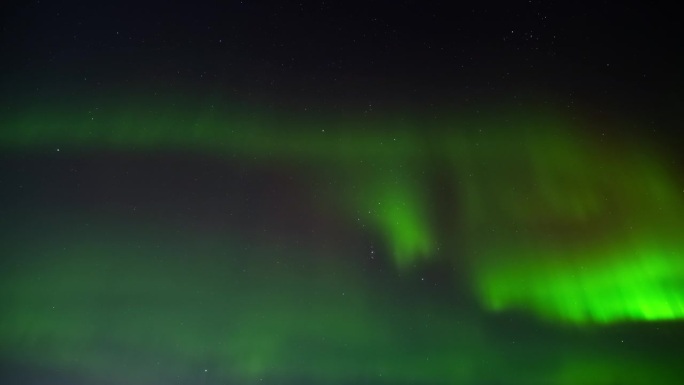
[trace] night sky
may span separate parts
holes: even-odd
[[[684,157],[681,113],[684,109],[684,28],[679,11],[649,2],[462,1],[173,2],[174,1],[26,1],[0,5],[0,384],[180,384],[625,385],[675,385],[684,379]]]

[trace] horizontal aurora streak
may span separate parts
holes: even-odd
[[[427,122],[417,118],[330,119],[312,118],[308,120],[214,108],[184,110],[142,100],[136,103],[106,103],[120,108],[94,108],[95,104],[28,107],[3,117],[0,144],[4,151],[87,155],[98,150],[119,153],[191,153],[209,155],[217,162],[236,160],[247,168],[267,169],[278,165],[312,172],[299,187],[304,195],[313,190],[322,197],[311,204],[340,216],[385,247],[396,269],[382,278],[401,286],[403,278],[433,263],[443,263],[472,277],[469,287],[487,312],[521,311],[536,315],[542,324],[592,325],[675,320],[684,318],[684,198],[681,181],[652,147],[640,142],[601,143],[554,114],[498,112],[494,118],[451,117]],[[284,252],[272,244],[255,251],[223,234],[198,234],[177,241],[177,249],[190,248],[199,262],[191,271],[172,244],[149,242],[149,229],[116,230],[102,220],[88,233],[60,226],[47,227],[56,240],[30,246],[8,237],[4,242],[8,252],[29,262],[3,265],[1,306],[0,343],[3,355],[85,370],[87,376],[97,376],[99,369],[126,366],[136,382],[144,383],[158,359],[181,363],[169,378],[197,373],[214,378],[234,378],[249,384],[276,378],[315,383],[335,383],[370,378],[389,383],[465,384],[477,380],[528,383],[530,370],[538,374],[538,383],[570,384],[586,382],[589,375],[597,385],[627,380],[637,384],[667,384],[675,375],[663,363],[637,362],[628,355],[612,357],[610,366],[593,367],[590,343],[572,343],[572,330],[556,342],[570,344],[569,357],[553,353],[537,364],[515,358],[516,350],[486,335],[480,320],[436,305],[420,293],[411,298],[416,317],[394,317],[399,307],[351,259],[318,256],[306,249]],[[289,269],[274,268],[275,261],[287,261],[294,252],[309,262]],[[89,311],[89,305],[108,303],[102,315]],[[158,302],[168,292],[180,300],[173,304]],[[620,374],[623,365],[631,365],[639,375]],[[447,195],[452,204],[440,208],[437,198]],[[321,352],[312,359],[304,350],[310,346]],[[54,214],[68,223],[77,221],[62,212]],[[14,218],[28,229],[34,219]],[[335,266],[318,271],[321,258]],[[137,349],[139,357],[124,358],[129,349]],[[300,276],[321,277],[302,285]],[[543,343],[529,342],[527,348],[542,349]],[[492,232],[499,234],[496,242],[487,241]],[[171,233],[164,225],[153,232]],[[207,267],[220,259],[220,269]],[[171,256],[174,263],[156,263]],[[330,174],[340,181],[331,186]],[[110,346],[105,352],[93,346]]]
[[[107,381],[140,384],[158,381],[190,383],[232,380],[247,384],[267,382],[290,383],[352,383],[369,380],[376,383],[443,384],[550,382],[556,384],[595,383],[668,384],[677,378],[676,362],[636,360],[627,353],[597,351],[593,334],[571,330],[550,332],[541,327],[534,337],[521,337],[517,343],[500,335],[483,317],[461,307],[444,307],[431,289],[407,286],[407,278],[398,277],[389,270],[382,275],[362,273],[357,261],[318,255],[306,250],[288,252],[267,246],[260,247],[217,234],[167,234],[155,224],[122,225],[112,220],[100,224],[96,218],[53,212],[49,221],[20,220],[15,239],[2,239],[22,257],[21,263],[4,262],[0,301],[4,315],[0,329],[3,352],[18,362],[77,370],[85,382],[108,383],[100,373],[117,373]],[[638,325],[632,326],[655,341],[667,341],[669,333],[655,333]],[[35,228],[51,236],[39,244],[26,243]],[[604,337],[607,342],[621,335],[616,331]],[[563,346],[563,350],[548,350],[547,345]],[[394,299],[402,295],[402,304]],[[389,293],[386,284],[395,288]]]

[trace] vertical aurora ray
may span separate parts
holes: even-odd
[[[433,251],[434,240],[432,238],[430,229],[424,214],[426,210],[420,208],[420,203],[424,201],[412,195],[410,191],[403,190],[398,186],[387,187],[386,195],[382,196],[377,209],[378,214],[376,219],[378,226],[385,232],[385,236],[391,245],[396,264],[400,267],[404,267],[420,258],[427,258]]]
[[[425,182],[420,178],[396,167],[386,167],[391,176],[370,176],[373,180],[359,188],[347,198],[350,202],[350,209],[359,211],[359,220],[368,223],[383,236],[392,255],[396,266],[401,269],[410,267],[420,261],[429,259],[434,251],[435,240],[429,215],[430,213],[425,194],[421,187]]]

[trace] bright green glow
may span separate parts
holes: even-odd
[[[584,133],[545,114],[535,119],[520,113],[478,120],[452,116],[429,122],[396,118],[334,121],[316,118],[306,120],[280,119],[274,116],[208,108],[200,112],[143,100],[123,105],[104,101],[101,105],[114,107],[97,109],[92,105],[29,108],[4,117],[0,141],[7,149],[39,148],[73,150],[160,151],[194,151],[274,167],[284,164],[315,170],[312,186],[332,185],[323,195],[351,222],[358,222],[383,236],[398,268],[411,267],[435,254],[439,243],[449,243],[456,263],[466,261],[473,273],[474,289],[490,310],[525,309],[543,317],[575,323],[681,319],[684,294],[681,233],[684,228],[684,207],[681,188],[653,150],[626,140],[621,144],[611,144],[611,138],[588,140]],[[445,200],[441,185],[450,185],[451,210],[440,207]],[[441,229],[435,219],[452,218],[458,229]],[[442,239],[448,233],[455,239]]]
[[[496,310],[517,307],[529,308],[548,318],[580,323],[593,322],[607,323],[622,320],[668,320],[684,318],[684,284],[681,279],[684,274],[684,260],[674,251],[660,250],[654,247],[648,250],[639,250],[635,248],[615,249],[616,256],[598,252],[594,255],[583,255],[579,261],[573,253],[558,251],[553,255],[532,258],[524,253],[549,253],[549,249],[520,251],[505,263],[493,264],[482,270],[479,283],[481,294],[490,308]]]
[[[684,318],[684,244],[681,239],[684,222],[684,208],[681,191],[643,147],[596,146],[561,132],[542,140],[524,140],[527,151],[520,151],[521,162],[508,166],[515,171],[498,173],[494,178],[490,169],[476,169],[463,190],[466,198],[467,217],[466,226],[476,259],[472,260],[477,278],[477,292],[491,310],[528,309],[548,319],[577,323],[605,323],[629,320],[671,320]]]

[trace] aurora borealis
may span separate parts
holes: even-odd
[[[679,129],[680,53],[653,48],[652,37],[675,27],[661,12],[638,8],[581,10],[530,2],[497,7],[460,5],[460,13],[433,4],[369,5],[367,9],[327,4],[271,5],[240,2],[186,5],[135,4],[146,12],[131,14],[110,4],[92,8],[58,3],[11,6],[3,20],[3,50],[12,54],[3,72],[0,123],[0,227],[0,382],[31,384],[437,384],[668,385],[680,382],[684,316],[684,170],[680,136],[666,129]],[[635,21],[644,28],[627,33],[626,20]],[[650,59],[633,55],[634,45],[650,53]]]

